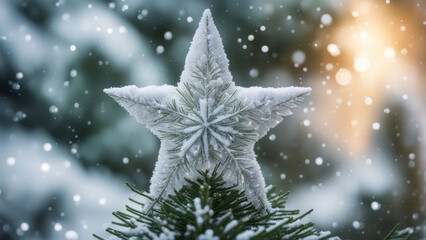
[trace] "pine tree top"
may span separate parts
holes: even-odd
[[[304,219],[312,210],[302,214],[297,210],[288,210],[285,205],[289,193],[277,192],[273,186],[266,187],[268,201],[271,203],[271,210],[265,214],[254,206],[247,198],[243,191],[238,190],[236,186],[228,187],[222,175],[217,173],[217,168],[212,172],[207,172],[198,171],[196,180],[185,179],[185,183],[183,187],[166,198],[160,199],[156,208],[152,211],[143,210],[147,199],[152,200],[145,192],[138,190],[127,184],[137,195],[138,199],[130,199],[137,207],[126,205],[127,212],[116,212],[112,214],[119,220],[113,223],[117,228],[108,228],[107,232],[112,235],[107,240],[138,240],[147,239],[170,240],[186,239],[213,240],[275,240],[279,239],[294,240],[338,240],[338,237],[333,237],[329,231],[318,231],[313,227],[313,223]],[[413,234],[413,230],[409,228],[397,232],[398,224],[383,240],[409,240]],[[104,240],[100,236],[94,235],[97,239]]]
[[[122,228],[116,229],[106,229],[111,235],[110,240],[125,239],[170,239],[230,240],[263,239],[267,240],[286,239],[323,240],[321,239],[336,240],[340,238],[331,237],[331,233],[327,231],[323,232],[317,231],[313,228],[313,224],[302,219],[312,211],[300,215],[299,211],[287,210],[285,206],[288,193],[275,192],[275,188],[271,186],[267,188],[267,197],[271,204],[271,209],[266,215],[260,210],[255,208],[253,204],[249,202],[244,193],[236,187],[228,187],[222,175],[217,173],[217,169],[212,173],[199,171],[196,180],[185,179],[186,183],[180,190],[175,192],[166,199],[162,199],[158,202],[158,206],[153,212],[147,212],[126,205],[128,213],[119,212],[113,213],[120,221],[114,223]],[[144,198],[150,198],[145,193],[132,188],[133,191]],[[145,203],[130,199],[143,207]]]

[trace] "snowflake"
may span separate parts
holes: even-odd
[[[283,117],[293,113],[289,110],[298,104],[305,95],[309,94],[310,88],[295,87],[281,88],[262,88],[258,87],[244,88],[235,86],[228,68],[229,63],[223,48],[222,42],[214,23],[209,10],[205,10],[186,58],[184,70],[181,76],[181,81],[177,87],[166,85],[140,88],[133,86],[105,89],[106,93],[112,97],[140,122],[144,124],[161,139],[160,155],[151,180],[150,194],[153,200],[147,207],[151,210],[159,199],[182,187],[184,178],[191,178],[195,176],[197,171],[214,170],[220,171],[230,186],[237,185],[246,195],[256,208],[265,210],[271,207],[266,197],[264,180],[253,149],[256,141],[265,136],[269,129],[277,125]]]

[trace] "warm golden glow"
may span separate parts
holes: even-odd
[[[322,89],[322,101],[327,101],[318,106],[319,120],[312,123],[318,124],[318,128],[326,128],[323,135],[330,141],[354,155],[363,156],[369,151],[373,133],[383,131],[383,118],[386,113],[384,104],[389,102],[386,98],[392,97],[398,101],[407,101],[412,100],[412,92],[417,92],[426,87],[421,82],[419,60],[414,61],[415,53],[410,51],[415,45],[418,50],[424,50],[424,43],[418,41],[422,38],[417,34],[425,30],[423,24],[419,24],[418,16],[407,14],[403,11],[398,11],[395,6],[389,8],[389,4],[363,0],[348,2],[349,17],[335,25],[332,24],[333,30],[320,37],[326,42],[325,49],[329,54],[323,56],[324,68],[327,79],[335,77],[335,81],[317,86]],[[417,29],[412,26],[423,27]],[[332,126],[328,130],[326,126]]]

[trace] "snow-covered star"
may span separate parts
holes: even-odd
[[[177,87],[166,85],[140,88],[133,86],[105,89],[104,91],[113,98],[141,123],[145,124],[150,130],[160,138],[161,144],[159,155],[151,181],[150,194],[154,201],[148,204],[149,209],[153,207],[158,199],[166,197],[176,189],[180,189],[184,183],[184,178],[194,178],[198,176],[196,170],[216,170],[223,174],[225,180],[229,186],[237,185],[240,190],[244,190],[247,197],[257,209],[270,209],[270,204],[266,198],[265,183],[254,150],[254,144],[282,120],[282,117],[292,114],[291,109],[312,89],[300,87],[274,88],[262,88],[258,87],[244,88],[235,86],[228,68],[229,62],[224,51],[221,39],[212,19],[210,9],[204,12],[185,61],[185,66]]]

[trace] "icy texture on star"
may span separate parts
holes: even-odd
[[[236,87],[232,81],[232,76],[228,69],[229,62],[224,51],[221,39],[212,19],[210,11],[206,9],[203,14],[187,56],[184,69],[177,87],[165,85],[140,88],[133,86],[103,90],[114,99],[141,123],[145,125],[162,140],[159,155],[151,181],[150,194],[154,200],[146,206],[150,209],[155,206],[156,200],[163,198],[181,188],[185,178],[197,176],[196,171],[214,170],[216,168],[223,174],[229,186],[237,185],[246,195],[256,208],[265,210],[271,207],[266,197],[265,184],[254,150],[254,144],[285,117],[292,114],[290,109],[296,106],[312,89],[300,87],[276,88],[266,88],[254,87],[248,88]]]

